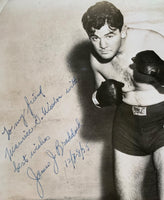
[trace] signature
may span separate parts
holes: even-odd
[[[56,174],[60,173],[59,172],[59,168],[56,158],[56,154],[54,154],[49,150],[47,150],[46,153],[51,159],[52,157],[52,159],[54,163],[53,167],[55,175]]]
[[[68,168],[71,166],[75,169],[78,162],[85,159],[85,155],[90,149],[88,143],[86,144],[85,145],[80,142],[78,142],[78,144],[76,148],[74,150],[74,147],[75,143],[72,147],[71,142],[75,136],[76,137],[78,132],[79,132],[81,126],[79,121],[76,117],[75,121],[75,125],[72,127],[67,131],[66,130],[66,135],[65,139],[61,141],[59,140],[54,140],[54,148],[52,149],[47,149],[45,152],[49,159],[49,165],[51,165],[52,166],[54,175],[58,175],[62,167],[64,168]],[[40,198],[43,198],[44,196],[44,190],[40,180],[43,173],[41,173],[47,171],[45,170],[37,171],[36,175],[31,168],[28,168],[27,174],[31,179],[36,181],[37,187],[37,192]],[[69,151],[65,151],[66,149],[65,150],[66,147],[70,142],[71,148],[67,150]],[[66,153],[69,152],[68,156],[67,157]]]
[[[46,118],[50,112],[54,110],[57,104],[61,103],[63,98],[68,95],[78,82],[76,78],[72,78],[69,82],[69,86],[65,88],[63,93],[52,97],[50,101],[47,101],[45,93],[41,85],[36,93],[32,93],[31,97],[24,96],[25,106],[22,112],[14,123],[10,126],[3,126],[2,135],[6,135],[8,140],[12,140],[14,131],[18,131],[18,126],[24,127],[20,130],[22,134],[15,143],[8,147],[5,147],[5,159],[9,159],[12,165],[15,172],[20,173],[22,168],[25,168],[27,173],[27,177],[33,181],[36,185],[37,192],[40,198],[44,198],[44,190],[41,181],[42,177],[52,165],[54,175],[58,175],[61,167],[67,168],[72,165],[75,170],[76,164],[80,159],[84,160],[85,154],[89,149],[88,144],[84,145],[78,142],[78,146],[74,151],[74,146],[67,151],[66,152],[66,147],[68,147],[71,142],[77,135],[81,127],[79,120],[75,117],[75,125],[65,132],[65,139],[60,140],[58,139],[54,140],[54,144],[53,149],[46,149],[45,152],[49,160],[41,169],[33,169],[29,166],[31,159],[35,159],[39,152],[42,146],[52,139],[49,135],[43,138],[39,136],[37,138],[37,143],[30,140],[28,152],[26,150],[22,152],[22,148],[24,143],[28,137],[32,136],[35,130],[42,122]],[[34,105],[39,105],[40,107],[39,113],[35,111]],[[14,155],[17,153],[23,153],[18,155],[19,157],[19,161],[16,161]],[[67,152],[69,153],[68,158],[63,157]],[[40,101],[44,101],[44,103],[40,106]],[[59,162],[59,159],[61,159],[62,162]],[[28,122],[30,118],[30,123]]]
[[[43,198],[44,196],[44,191],[41,183],[40,180],[42,176],[47,170],[50,166],[51,164],[49,161],[41,170],[37,170],[36,175],[34,172],[32,168],[28,167],[27,170],[27,176],[31,179],[36,182],[36,184],[37,192],[40,198]]]
[[[76,126],[75,128],[71,128],[68,132],[67,130],[67,135],[66,139],[65,139],[62,141],[61,142],[58,140],[55,141],[55,148],[58,155],[59,156],[63,156],[64,152],[64,149],[67,144],[71,142],[71,141],[77,134],[81,126],[81,125],[78,119],[76,117],[75,122],[76,122]]]
[[[48,150],[46,150],[46,154],[47,154],[49,158],[51,158],[50,162],[48,162],[42,170],[37,170],[36,174],[29,166],[27,169],[27,176],[31,179],[36,182],[36,186],[37,192],[40,198],[43,199],[44,197],[44,191],[43,187],[41,183],[41,178],[42,176],[51,165],[53,167],[53,171],[55,175],[59,174],[59,166],[57,160],[57,158],[62,158],[58,156],[57,153],[52,153],[52,151]],[[76,166],[76,165],[80,159],[83,160],[85,159],[85,153],[86,155],[87,151],[91,151],[90,150],[88,143],[84,145],[80,144],[82,143],[80,142],[79,141],[77,149],[75,150],[70,149],[69,152],[69,157],[65,160],[63,160],[63,167],[64,167],[68,168],[71,164],[75,170]]]

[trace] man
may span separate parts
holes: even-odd
[[[105,1],[94,4],[96,5],[89,8],[82,18],[83,27],[86,31],[93,46],[93,50],[91,53],[91,64],[96,78],[97,88],[99,88],[109,79],[115,80],[118,83],[123,83],[122,92],[122,102],[118,107],[115,116],[113,128],[113,142],[115,157],[115,171],[117,190],[121,200],[143,200],[142,189],[144,174],[150,159],[153,157],[154,163],[158,173],[159,191],[160,200],[164,200],[164,124],[164,94],[161,94],[152,84],[136,82],[133,76],[133,70],[129,67],[132,62],[131,58],[135,56],[138,52],[146,50],[152,50],[158,54],[163,60],[164,56],[164,37],[154,31],[128,28],[124,25],[122,13],[112,4]],[[97,89],[93,95],[93,100],[96,105],[101,107],[97,99],[98,89]],[[117,88],[117,84],[113,83],[115,85],[110,88]]]

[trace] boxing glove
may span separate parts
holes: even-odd
[[[130,66],[133,70],[134,68],[134,80],[139,81],[137,82],[150,83],[150,84],[157,83],[155,84],[159,83],[160,85],[164,85],[164,62],[154,51],[150,50],[148,50],[140,52],[131,60],[135,63]],[[149,76],[142,76],[144,75],[148,75]],[[143,75],[141,75],[142,73]]]
[[[114,105],[116,105],[120,104],[122,101],[122,88],[124,85],[123,83],[116,81],[112,79],[109,79],[101,83],[100,87],[97,89],[96,98],[99,104],[99,107],[104,107],[108,106],[116,104]]]

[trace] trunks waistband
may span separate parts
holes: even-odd
[[[160,115],[161,111],[163,114],[164,110],[164,101],[162,102],[160,102],[160,103],[147,106],[146,106],[130,105],[123,102],[122,105],[122,106],[127,108],[128,110],[132,111],[133,116],[134,115],[141,116],[146,116],[150,113],[159,113]]]

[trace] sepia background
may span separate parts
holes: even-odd
[[[89,61],[89,45],[87,36],[82,27],[81,22],[81,17],[86,10],[97,1],[93,0],[63,0],[59,1],[55,0],[10,0],[8,1],[0,0],[0,9],[0,87],[0,200],[32,200],[45,199],[58,200],[62,199],[78,200],[115,199],[115,193],[113,177],[113,168],[112,137],[111,133],[113,116],[115,107],[111,107],[103,109],[99,109],[94,106],[91,100],[91,96],[94,90],[94,78]],[[159,32],[164,35],[164,4],[163,0],[111,0],[122,12],[125,17],[125,21],[129,26],[134,27],[151,29]],[[147,172],[145,182],[145,186],[152,192],[151,196],[156,196],[156,187],[155,176],[150,176],[154,171],[152,163],[150,163],[150,167]],[[26,101],[26,96],[31,103],[33,114],[44,117],[41,122],[34,128],[34,115],[31,114]],[[21,139],[30,127],[34,129],[31,134],[20,144]],[[28,169],[32,169],[38,177],[31,176],[33,179],[28,176]],[[55,163],[52,157],[52,153],[56,158],[58,166],[57,174],[54,170]],[[34,156],[30,158],[30,153],[34,150],[38,143],[39,145]],[[13,154],[11,161],[6,153],[8,148]],[[24,125],[22,116],[24,116],[28,122],[28,127]],[[3,131],[13,129],[9,139],[6,131]],[[71,155],[73,155],[73,160],[75,167],[71,162]],[[68,137],[68,134],[74,133],[72,138]],[[45,194],[40,191],[40,183]],[[51,151],[51,158],[46,152]],[[43,106],[47,113],[43,114]],[[44,169],[48,162],[50,166]],[[58,142],[64,146],[57,146]],[[50,138],[41,143],[45,138]],[[14,166],[18,166],[16,171]],[[60,98],[54,102],[60,96]]]

